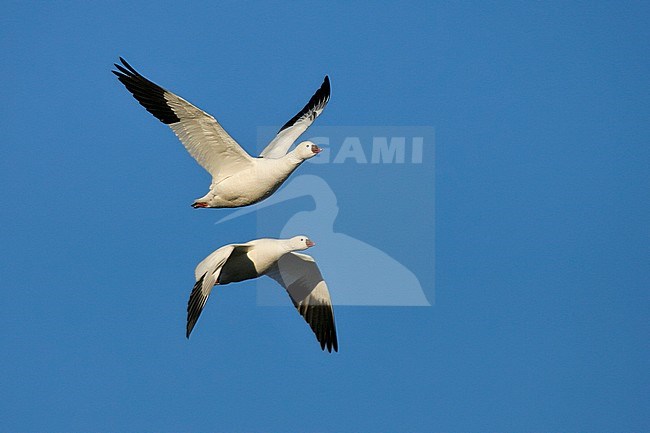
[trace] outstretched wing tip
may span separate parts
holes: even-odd
[[[338,353],[338,345],[336,337],[336,335],[335,334],[332,340],[322,340],[321,343],[321,347],[323,351],[327,350],[328,354],[333,352]]]
[[[119,59],[122,64],[121,65],[114,62],[114,66],[125,75],[133,75],[138,77],[142,77],[123,57],[119,56],[118,57]]]
[[[297,311],[307,323],[317,340],[319,345],[323,351],[338,352],[337,334],[333,308],[329,292],[316,263],[311,256],[298,253],[290,253],[283,256],[266,275],[270,277],[284,287]]]
[[[191,333],[199,318],[207,300],[209,293],[207,295],[202,292],[203,283],[207,273],[201,276],[196,282],[193,288],[188,301],[187,308],[186,338],[189,339]]]
[[[280,158],[286,154],[299,136],[303,134],[321,113],[329,102],[331,91],[329,76],[326,74],[322,84],[309,100],[303,108],[279,129],[275,137],[263,150],[260,154],[260,157],[273,159]]]
[[[170,127],[183,144],[193,158],[214,177],[218,173],[237,170],[237,167],[249,166],[252,159],[212,116],[180,97],[149,80],[134,69],[124,58],[120,56],[121,65],[116,63],[114,73],[118,79],[134,97],[139,104],[160,121]]]
[[[291,119],[282,126],[278,132],[279,133],[293,126],[307,116],[310,122],[306,125],[305,129],[309,126],[326,106],[330,98],[331,88],[329,78],[327,74],[324,79],[323,83],[310,99],[306,105]]]
[[[123,65],[114,64],[117,69],[112,71],[118,79],[142,106],[155,117],[163,123],[169,125],[179,122],[181,120],[169,104],[165,97],[165,89],[149,80],[136,71],[127,61],[120,57],[120,59]]]
[[[338,346],[336,342],[335,342],[327,345],[327,350],[330,354],[331,353],[333,352],[338,353]],[[323,350],[325,350],[324,348]]]

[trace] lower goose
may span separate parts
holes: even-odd
[[[338,351],[338,344],[333,312],[329,291],[317,265],[311,256],[295,252],[304,250],[315,245],[308,237],[303,235],[287,239],[257,239],[245,243],[225,245],[215,251],[198,264],[195,271],[196,282],[190,296],[187,308],[187,320],[186,337],[189,337],[197,321],[214,286],[227,284],[252,279],[265,275],[273,279],[286,289],[294,305],[310,326],[323,350]]]

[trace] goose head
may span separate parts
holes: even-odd
[[[315,245],[315,243],[305,235],[300,235],[289,239],[288,241],[289,247],[291,251],[302,251],[307,249]]]
[[[315,156],[323,150],[311,141],[304,141],[299,143],[294,152],[300,159],[305,160],[309,159]]]

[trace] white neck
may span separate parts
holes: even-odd
[[[291,245],[291,240],[289,239],[281,239],[283,240],[279,240],[280,247],[284,254],[291,252],[295,250]]]
[[[284,159],[290,162],[295,165],[296,165],[296,167],[303,163],[305,160],[301,158],[297,155],[297,148],[293,151],[288,153],[281,159]]]
[[[298,157],[292,152],[285,155],[281,158],[274,160],[270,160],[276,162],[272,165],[275,175],[275,179],[280,182],[284,182],[289,176],[294,171],[301,165],[304,160]]]

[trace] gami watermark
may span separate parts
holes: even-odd
[[[310,163],[317,164],[330,163],[339,164],[350,162],[361,164],[369,163],[374,164],[403,164],[407,162],[414,164],[421,164],[423,160],[424,137],[420,136],[407,137],[403,136],[372,136],[367,144],[362,142],[362,137],[356,136],[349,136],[344,138],[340,144],[335,146],[336,150],[331,146],[330,137],[310,137],[311,141],[324,148],[321,157],[309,160]]]

